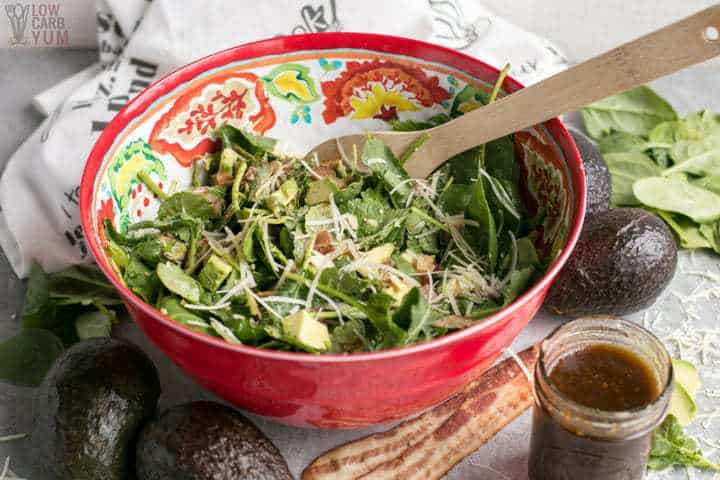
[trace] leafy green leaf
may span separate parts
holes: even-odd
[[[171,263],[160,263],[157,267],[157,276],[164,286],[170,291],[192,303],[198,303],[202,292],[202,288],[197,280],[187,274],[179,267],[175,264]]]
[[[174,194],[161,204],[157,217],[160,220],[165,220],[177,217],[198,219],[204,221],[217,217],[217,212],[211,203],[200,195],[186,191],[182,191]]]
[[[138,257],[132,256],[128,265],[124,272],[123,279],[126,285],[136,294],[147,302],[152,302],[159,286],[159,281],[156,273],[145,265]]]
[[[507,306],[511,303],[525,291],[535,271],[535,267],[529,266],[524,268],[515,270],[510,274],[509,280],[503,291],[503,306]]]
[[[660,123],[677,119],[677,114],[670,104],[646,86],[642,86],[591,104],[582,110],[582,114],[586,128],[591,137],[600,139],[614,131],[627,133],[638,136],[647,136],[654,127]]]
[[[450,121],[450,117],[444,114],[438,114],[424,121],[406,120],[391,120],[390,123],[394,131],[416,131],[428,129]]]
[[[175,321],[192,329],[203,333],[210,334],[211,330],[210,325],[201,317],[183,307],[179,299],[175,297],[165,296],[160,302],[158,306],[160,311]]]
[[[453,184],[444,190],[439,199],[439,204],[442,210],[449,215],[453,215],[465,212],[471,200],[473,192],[471,185],[459,184]]]
[[[25,327],[39,326],[42,321],[44,316],[50,314],[49,310],[53,307],[49,303],[49,291],[48,278],[42,267],[35,260],[31,266],[22,314]]]
[[[467,209],[467,214],[471,219],[475,220],[479,223],[479,227],[467,227],[466,229],[474,240],[473,244],[478,245],[479,252],[487,255],[491,271],[493,270],[497,259],[498,246],[495,221],[486,197],[485,182],[484,178],[473,183],[471,199]]]
[[[706,246],[713,249],[715,252],[720,254],[720,222],[715,222],[710,224],[704,224],[700,225],[698,229],[699,233],[702,237],[707,243],[707,245],[700,245],[702,246]],[[694,248],[692,247],[686,247],[689,248]]]
[[[603,154],[614,153],[641,152],[641,153],[648,149],[649,145],[647,141],[641,137],[624,132],[615,131],[598,140],[598,147]]]
[[[656,209],[679,213],[685,215],[699,223],[710,223],[720,219],[720,196],[709,191],[692,185],[685,181],[676,179],[660,177],[650,177],[636,181],[633,186],[633,192],[635,196],[642,204]]]
[[[651,209],[651,211],[662,219],[673,231],[676,235],[682,248],[692,249],[699,248],[710,248],[711,244],[707,238],[703,235],[702,230],[703,225],[698,226],[694,221],[682,215],[675,214],[661,210]]]
[[[15,336],[5,340],[0,345],[0,380],[19,386],[36,386],[40,384],[55,360],[63,350],[63,344],[59,338],[48,330],[27,328]]]
[[[676,418],[672,415],[668,415],[664,422],[654,432],[652,438],[652,446],[648,463],[648,468],[655,470],[661,470],[673,466],[686,466],[715,471],[720,471],[720,465],[709,460],[704,457],[695,440],[687,436]]]
[[[447,164],[451,175],[454,180],[455,184],[460,184],[469,185],[475,182],[479,176],[481,153],[481,149],[477,147],[468,150],[457,155],[448,160]]]
[[[242,131],[230,125],[226,124],[219,128],[218,136],[222,141],[224,147],[239,148],[252,155],[261,157],[265,154],[271,154],[277,142],[274,138],[254,135],[246,131]]]
[[[80,340],[98,337],[106,337],[110,336],[112,328],[112,319],[106,313],[99,311],[92,311],[78,316],[75,322],[75,326],[77,335]]]
[[[406,330],[404,342],[407,344],[414,342],[425,329],[429,328],[432,321],[430,306],[425,298],[417,287],[413,287],[405,296],[400,306],[395,312],[393,316],[393,323]]]
[[[696,154],[687,154],[688,156],[672,167],[663,172],[663,176],[669,176],[678,173],[688,173],[701,176],[716,176],[720,175],[720,148],[709,150]]]
[[[383,183],[386,190],[392,199],[393,203],[396,207],[403,207],[411,192],[411,186],[408,175],[399,163],[390,149],[380,140],[374,137],[369,137],[365,144],[361,156],[361,160]]]
[[[611,203],[614,206],[627,206],[638,205],[639,203],[633,192],[633,186],[636,181],[643,178],[657,176],[661,175],[662,171],[648,156],[642,153],[635,152],[633,153],[612,153],[604,155],[607,164],[611,175],[612,184]]]

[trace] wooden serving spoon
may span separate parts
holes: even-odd
[[[400,154],[422,134],[429,134],[429,138],[403,166],[412,178],[425,178],[450,158],[461,152],[568,112],[577,110],[591,103],[720,55],[720,3],[691,16],[588,60],[527,88],[518,91],[442,125],[420,132],[398,132],[384,131],[371,133],[386,143],[396,155]],[[333,159],[348,158],[339,152],[352,152],[354,148],[361,149],[368,134],[353,134],[328,140],[313,148],[306,158]]]

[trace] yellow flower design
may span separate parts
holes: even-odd
[[[383,85],[377,83],[372,86],[372,90],[364,99],[354,97],[349,100],[354,112],[351,118],[358,119],[365,119],[372,118],[382,113],[384,106],[386,110],[394,107],[398,111],[416,111],[420,108],[399,92],[392,90],[386,90]]]

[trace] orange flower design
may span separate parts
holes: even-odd
[[[348,61],[345,70],[337,79],[320,83],[325,98],[323,116],[327,124],[333,123],[339,118],[350,116],[357,119],[376,118],[385,120],[396,119],[399,111],[416,111],[450,99],[452,95],[439,85],[439,79],[427,75],[422,69],[393,61],[374,60],[367,62]]]
[[[252,73],[239,72],[220,75],[207,79],[178,97],[171,108],[155,124],[148,142],[156,152],[171,154],[182,166],[189,166],[193,158],[216,151],[216,142],[209,136],[215,129],[226,123],[239,127],[246,128],[250,127],[255,133],[262,134],[274,126],[276,118],[274,112],[269,103],[262,80]]]
[[[105,233],[105,229],[104,224],[106,219],[113,223],[115,216],[114,213],[114,206],[112,198],[108,198],[107,200],[101,200],[100,207],[97,212],[97,219],[98,231],[100,239],[101,245],[105,248],[107,245],[107,241]]]

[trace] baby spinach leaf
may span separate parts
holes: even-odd
[[[408,344],[414,342],[425,329],[429,328],[433,319],[431,313],[430,306],[425,298],[417,287],[413,287],[405,296],[400,306],[395,312],[393,316],[393,322],[407,332],[404,338],[404,343]]]
[[[439,205],[444,212],[450,215],[454,215],[465,211],[471,200],[472,194],[472,188],[470,185],[458,184],[453,184],[444,190],[440,197]]]
[[[454,179],[454,184],[459,184],[470,185],[478,178],[479,174],[481,155],[481,148],[475,147],[459,154],[448,160],[447,164],[450,172],[450,176]]]
[[[648,469],[660,470],[674,466],[685,466],[714,471],[720,471],[720,465],[705,458],[695,440],[686,435],[676,417],[669,415],[664,422],[652,434],[652,445],[648,465]]]
[[[532,278],[535,268],[530,266],[524,268],[515,270],[511,273],[508,282],[503,290],[503,306],[506,306],[510,304],[526,290],[528,284]]]
[[[693,185],[698,187],[703,188],[719,195],[720,195],[720,175],[714,175],[710,176],[707,176],[692,180],[690,181]]]
[[[452,118],[445,114],[437,114],[424,121],[418,121],[409,119],[407,120],[391,120],[390,123],[394,131],[417,131],[432,128],[441,124],[446,123]]]
[[[160,263],[157,267],[157,276],[164,286],[170,291],[192,303],[198,303],[202,292],[202,288],[198,282],[194,278],[187,274],[179,267],[175,264],[171,263]]]
[[[358,236],[363,237],[373,235],[380,231],[388,220],[395,215],[395,210],[392,209],[386,199],[373,190],[364,190],[359,198],[355,198],[338,207],[342,213],[349,213],[355,216],[358,220]]]
[[[5,340],[0,345],[0,380],[19,386],[36,386],[40,384],[55,360],[63,350],[63,344],[59,338],[50,331],[43,329],[26,328],[15,336]]]
[[[78,316],[75,321],[75,325],[77,337],[81,340],[98,337],[106,337],[110,336],[112,328],[112,318],[105,313],[100,311],[92,311]]]
[[[701,236],[707,243],[707,245],[702,245],[713,249],[716,253],[720,253],[720,222],[715,222],[713,223],[700,225],[698,229]],[[686,247],[689,248],[694,248],[692,247]]]
[[[582,109],[582,114],[586,129],[592,138],[599,139],[614,131],[627,133],[638,136],[647,136],[654,127],[660,123],[677,119],[677,114],[670,104],[646,86],[641,86],[594,103]]]
[[[406,333],[396,324],[395,324],[391,315],[391,310],[395,300],[392,296],[382,292],[371,294],[365,307],[365,312],[375,329],[381,334],[383,347],[387,348],[400,345]]]
[[[201,317],[183,307],[180,300],[176,297],[166,296],[160,302],[158,306],[159,310],[166,315],[179,323],[189,327],[193,330],[208,334],[210,334],[211,330],[210,325]]]
[[[470,202],[468,206],[467,213],[470,218],[476,220],[479,224],[478,228],[468,227],[466,230],[471,234],[475,244],[479,246],[478,250],[482,253],[487,255],[491,272],[493,270],[497,259],[498,246],[495,220],[489,206],[486,195],[485,179],[480,179],[472,185],[472,194]]]
[[[48,278],[42,267],[35,261],[33,261],[30,272],[25,296],[25,300],[22,313],[24,325],[27,327],[39,326],[44,319],[43,317],[50,314],[50,310],[52,307],[49,302],[49,291]]]
[[[648,177],[659,176],[662,172],[658,165],[650,159],[647,155],[637,152],[632,153],[612,153],[604,155],[607,164],[611,175],[612,187],[611,200],[612,206],[625,206],[638,205],[639,203],[633,192],[633,185],[637,180]]]
[[[361,156],[361,160],[371,171],[378,178],[382,181],[385,189],[392,199],[394,205],[399,208],[405,206],[406,201],[411,192],[411,185],[409,181],[409,177],[392,152],[382,141],[373,137],[369,137],[365,144]]]
[[[676,235],[681,247],[689,249],[702,248],[710,248],[711,245],[707,238],[703,235],[702,230],[703,225],[699,225],[687,217],[656,209],[650,209],[653,213],[661,218],[673,231]]]
[[[519,181],[520,172],[519,167],[514,154],[514,141],[512,135],[508,135],[485,144],[484,167],[488,174],[497,179],[515,183]]]
[[[126,285],[136,294],[147,302],[152,302],[159,286],[159,282],[156,273],[145,265],[138,257],[132,256],[124,273],[123,278]]]
[[[670,178],[658,177],[650,177],[636,181],[633,186],[633,192],[636,198],[644,205],[658,209],[682,214],[699,223],[709,223],[720,219],[720,196],[709,191],[692,185],[685,181]]]
[[[217,212],[211,203],[200,195],[186,191],[182,191],[174,194],[161,204],[157,216],[159,220],[165,220],[177,217],[187,218],[191,218],[204,221],[217,217]]]
[[[369,349],[368,340],[368,334],[366,330],[365,325],[360,319],[352,318],[344,322],[344,324],[338,326],[331,332],[331,339],[332,345],[331,349],[334,353],[353,352],[363,351]]]
[[[664,171],[662,175],[667,176],[678,173],[688,173],[700,176],[716,176],[720,175],[720,148],[717,148],[683,158],[676,160],[676,165]]]
[[[540,263],[539,255],[532,240],[528,237],[523,237],[516,240],[517,248],[517,268],[522,269],[529,266],[538,266]]]
[[[643,152],[649,148],[649,143],[641,137],[624,132],[614,131],[613,132],[603,137],[598,140],[598,147],[603,154],[614,153],[639,152]]]
[[[219,128],[218,136],[222,141],[224,147],[231,147],[235,148],[239,147],[246,152],[257,157],[272,153],[277,141],[273,138],[255,135],[248,132],[240,130],[230,125],[226,124]]]

